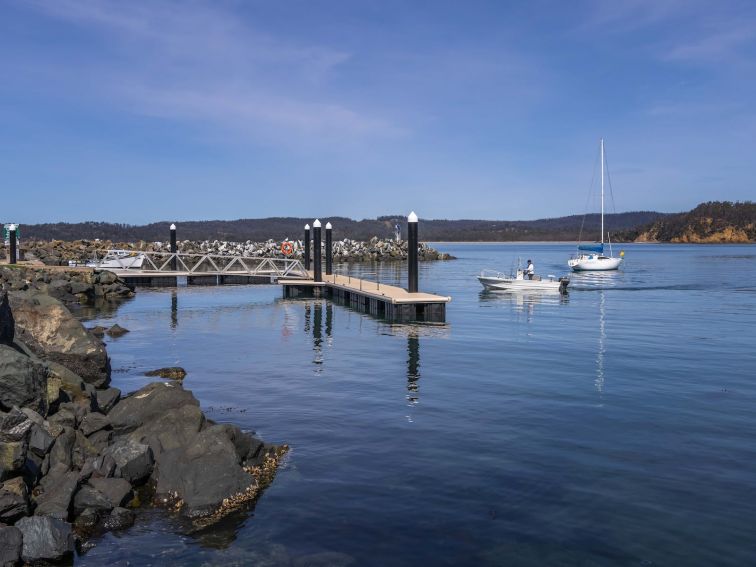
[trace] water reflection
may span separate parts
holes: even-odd
[[[569,295],[556,292],[546,291],[490,291],[486,290],[479,293],[479,298],[482,303],[487,303],[492,305],[499,304],[509,304],[513,306],[515,312],[525,314],[528,322],[531,322],[536,310],[536,305],[554,305],[565,304],[569,302]]]
[[[171,291],[171,329],[176,329],[178,325],[178,301],[177,292],[175,289]]]
[[[408,356],[407,361],[407,399],[410,405],[414,405],[418,403],[419,397],[419,386],[418,382],[420,378],[420,344],[419,337],[414,333],[410,333],[407,338],[407,352]]]
[[[599,289],[615,287],[624,282],[624,272],[620,270],[615,271],[576,272],[574,272],[570,275],[571,282],[569,287],[574,290]]]
[[[597,364],[595,385],[598,392],[603,392],[604,386],[604,368],[605,346],[605,293],[602,289],[599,293],[600,294],[599,305],[599,339],[597,355]]]

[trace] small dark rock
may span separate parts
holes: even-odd
[[[92,477],[106,478],[111,477],[114,475],[117,466],[115,461],[111,455],[106,454],[89,460],[85,464],[80,471],[79,480],[86,480]]]
[[[105,334],[107,330],[105,327],[99,325],[88,329],[92,334],[98,337],[104,337]]]
[[[99,452],[98,448],[79,430],[76,431],[75,442],[72,451],[72,468],[81,469],[87,460],[98,456]]]
[[[51,468],[59,464],[65,465],[67,469],[71,469],[72,457],[72,452],[76,439],[75,431],[70,427],[63,427],[63,431],[56,439],[50,451]]]
[[[64,428],[74,429],[77,424],[76,419],[76,415],[72,407],[67,407],[71,404],[65,403],[61,405],[56,413],[48,418],[48,422],[52,425],[58,425]]]
[[[89,442],[94,446],[96,450],[100,453],[112,443],[113,438],[113,434],[112,430],[101,430],[96,432],[88,437]]]
[[[116,338],[122,336],[130,331],[127,329],[122,327],[117,324],[115,324],[107,330],[106,333],[109,337]]]
[[[49,452],[53,444],[54,439],[46,429],[42,426],[35,424],[31,427],[31,433],[29,437],[29,450],[42,458]]]
[[[34,424],[24,412],[13,406],[10,412],[6,413],[0,412],[0,441],[10,442],[23,441],[27,439],[29,432]]]
[[[82,420],[79,426],[79,430],[86,436],[89,436],[103,429],[110,428],[110,422],[106,416],[100,413],[93,412],[86,415]]]
[[[11,309],[9,304],[7,292],[3,291],[0,294],[0,344],[11,346],[13,344],[15,332],[15,323]]]
[[[45,561],[57,561],[71,555],[74,550],[74,537],[70,524],[57,518],[37,516],[23,518],[14,525],[21,531],[23,536],[22,559],[27,562],[34,563]]]
[[[74,514],[78,515],[87,509],[93,509],[106,512],[111,510],[113,507],[109,498],[98,490],[91,486],[83,485],[78,491],[74,498]]]
[[[111,512],[108,517],[104,519],[103,526],[108,531],[122,530],[132,526],[135,520],[135,515],[133,511],[122,507],[116,507]]]
[[[110,455],[116,463],[116,468],[115,475],[125,479],[132,484],[140,482],[146,479],[151,474],[154,462],[153,452],[148,445],[131,440],[120,440],[116,444],[106,449],[104,455]]]
[[[13,523],[20,518],[29,514],[29,501],[28,490],[23,478],[19,476],[6,481],[0,485],[0,522],[9,523]]]
[[[122,478],[104,478],[92,477],[88,482],[92,487],[104,495],[108,500],[112,508],[113,507],[125,506],[132,500],[133,496],[132,488],[128,481]]]
[[[112,272],[107,271],[103,271],[98,273],[96,277],[99,284],[105,285],[113,283],[117,281],[117,276]]]
[[[27,448],[27,443],[24,439],[23,441],[7,442],[6,441],[0,442],[0,480],[8,478],[17,474],[24,466],[26,460]]]
[[[88,535],[95,530],[100,520],[100,511],[93,508],[88,508],[81,512],[76,518],[74,522],[74,526],[78,534]]]
[[[96,394],[98,405],[101,411],[106,414],[120,401],[121,391],[117,388],[111,387],[103,390],[97,390]]]
[[[187,373],[183,368],[179,367],[166,367],[146,372],[145,375],[152,377],[157,376],[168,379],[175,380],[183,380],[187,374]]]

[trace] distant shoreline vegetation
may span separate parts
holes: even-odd
[[[605,223],[613,242],[678,242],[683,243],[756,242],[756,203],[746,202],[707,202],[686,213],[669,214],[650,211],[629,212],[605,215]],[[566,242],[599,240],[600,214],[588,214],[526,221],[458,220],[421,219],[420,240],[436,242]],[[294,239],[301,239],[304,225],[313,220],[293,217],[272,217],[263,219],[215,220],[178,222],[178,238],[182,240],[217,240],[237,242]],[[65,240],[97,239],[126,242],[133,241],[164,241],[168,239],[168,228],[172,219],[140,226],[105,222],[55,223],[21,225],[23,240]],[[334,239],[368,240],[373,237],[393,238],[395,225],[399,224],[403,234],[406,228],[406,217],[397,215],[357,221],[342,217],[326,217],[333,225]]]

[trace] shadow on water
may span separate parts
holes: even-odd
[[[86,322],[95,319],[115,316],[120,308],[133,301],[135,298],[125,298],[117,300],[112,300],[96,299],[92,304],[72,304],[67,306],[74,316],[82,322]]]

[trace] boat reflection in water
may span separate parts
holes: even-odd
[[[527,315],[528,323],[530,321],[535,312],[537,305],[555,306],[561,304],[565,304],[569,302],[569,295],[550,291],[498,291],[494,292],[485,290],[479,293],[480,302],[492,306],[503,306],[501,305],[513,306],[515,312]]]

